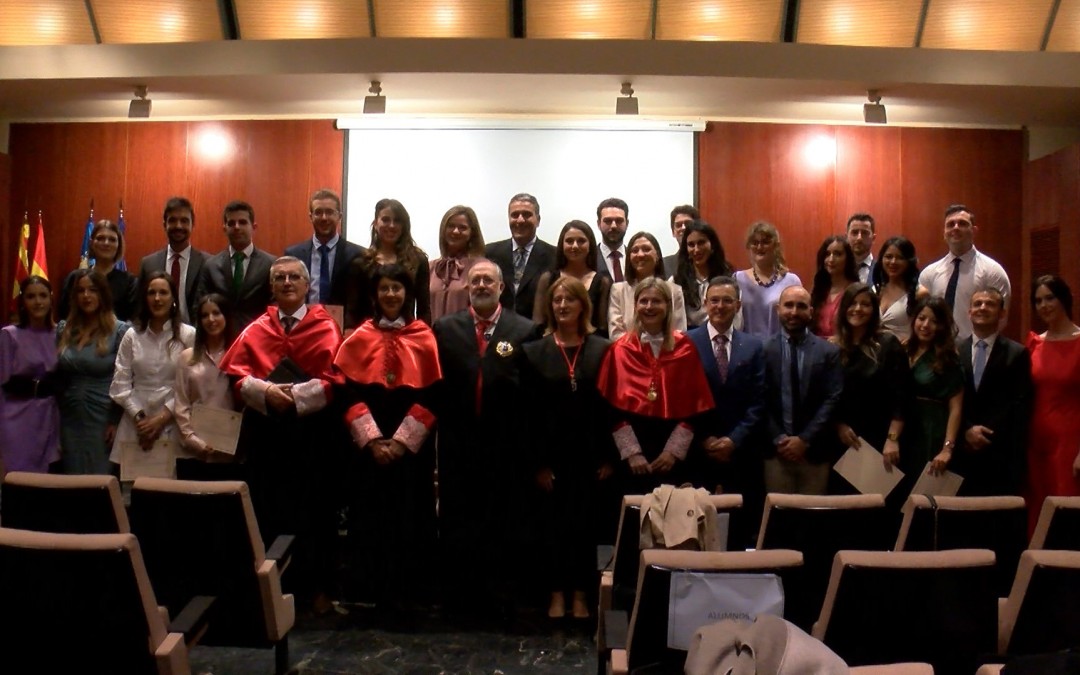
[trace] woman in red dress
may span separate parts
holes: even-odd
[[[1057,275],[1044,275],[1035,280],[1031,298],[1034,310],[1048,330],[1040,335],[1031,332],[1026,345],[1031,353],[1034,394],[1030,440],[1028,446],[1028,487],[1029,531],[1033,531],[1046,496],[1080,496],[1080,362],[1080,329],[1072,320],[1072,294],[1067,284]]]

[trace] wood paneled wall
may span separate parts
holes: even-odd
[[[18,228],[11,225],[11,156],[0,152],[0,280],[3,284],[0,318],[0,325],[7,321],[8,314],[7,310],[12,287],[14,257],[18,239]]]
[[[311,235],[306,199],[314,190],[325,187],[342,191],[344,136],[330,120],[244,121],[117,123],[15,124],[11,127],[11,200],[3,209],[4,218],[21,223],[23,209],[43,211],[50,271],[58,280],[77,265],[91,198],[95,203],[95,218],[116,219],[122,199],[127,233],[125,258],[130,268],[136,268],[141,257],[166,245],[162,225],[162,207],[169,197],[182,194],[194,202],[196,221],[193,242],[201,250],[216,252],[228,245],[221,228],[223,205],[236,198],[250,202],[256,211],[256,246],[278,254],[288,245]],[[10,289],[16,234],[3,237],[4,280]]]
[[[1034,279],[1048,270],[1031,268],[1031,233],[1057,227],[1059,232],[1058,265],[1059,272],[1069,285],[1074,295],[1074,322],[1080,319],[1080,305],[1076,304],[1080,294],[1080,225],[1077,218],[1080,213],[1080,145],[1074,145],[1026,164],[1023,175],[1023,218],[1021,244],[1024,266],[1022,284],[1024,321],[1032,330],[1041,331],[1046,329],[1033,315],[1030,305],[1030,285]]]
[[[703,216],[718,229],[729,259],[739,269],[749,264],[744,246],[746,229],[755,220],[767,220],[779,228],[789,264],[808,286],[812,283],[817,249],[826,236],[844,231],[847,218],[855,212],[870,212],[877,222],[876,250],[887,237],[901,234],[914,241],[922,266],[941,257],[947,250],[943,241],[944,209],[951,203],[966,203],[976,214],[976,246],[1004,265],[1015,285],[1019,285],[1021,264],[1019,228],[1022,207],[1023,133],[1019,131],[937,129],[743,123],[710,123],[699,144],[701,176],[699,202]],[[835,157],[816,162],[808,155],[811,147],[830,149],[835,145]],[[1014,321],[1008,332],[1020,331]]]

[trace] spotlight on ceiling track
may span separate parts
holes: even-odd
[[[152,102],[148,97],[148,90],[146,85],[136,85],[134,88],[134,94],[135,98],[129,103],[128,117],[133,119],[146,118],[150,118]]]
[[[876,90],[868,90],[867,95],[869,103],[864,104],[863,109],[864,122],[868,124],[887,124],[887,117],[885,105],[880,103],[881,99],[880,93]]]
[[[386,107],[386,97],[382,96],[381,81],[374,80],[370,82],[369,91],[371,95],[366,96],[364,100],[363,114],[381,114],[385,113]]]
[[[623,115],[637,115],[639,111],[638,104],[638,99],[633,97],[634,91],[630,82],[623,82],[620,92],[623,96],[616,99],[616,114]]]

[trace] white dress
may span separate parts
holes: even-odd
[[[911,319],[907,312],[908,296],[906,293],[888,307],[881,307],[880,324],[881,330],[892,333],[901,343],[906,343],[910,336],[911,330]]]
[[[176,383],[176,371],[179,355],[194,342],[195,328],[183,323],[179,330],[180,342],[172,341],[172,323],[167,321],[159,334],[148,328],[143,330],[133,329],[128,331],[121,340],[115,364],[114,374],[109,393],[113,401],[122,407],[124,414],[118,427],[109,461],[121,463],[121,443],[139,442],[134,419],[141,410],[150,416],[165,408],[175,412],[174,392]],[[174,444],[178,455],[188,455],[180,447],[176,424],[174,420],[165,426],[160,438],[177,440]]]

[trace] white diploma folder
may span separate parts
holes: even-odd
[[[235,411],[195,403],[192,408],[192,425],[196,435],[215,451],[235,456],[241,427],[242,413]]]
[[[860,437],[860,445],[858,449],[849,447],[834,466],[834,470],[844,478],[862,494],[880,494],[886,497],[906,475],[895,466],[885,469],[883,455]]]
[[[143,450],[138,441],[124,442],[120,444],[121,456],[121,481],[133,481],[139,477],[175,478],[175,441],[167,438],[159,438],[149,451]]]
[[[957,474],[947,470],[936,476],[929,473],[931,463],[929,461],[924,468],[913,489],[911,494],[918,494],[936,497],[942,496],[947,497],[956,496],[964,478]]]

